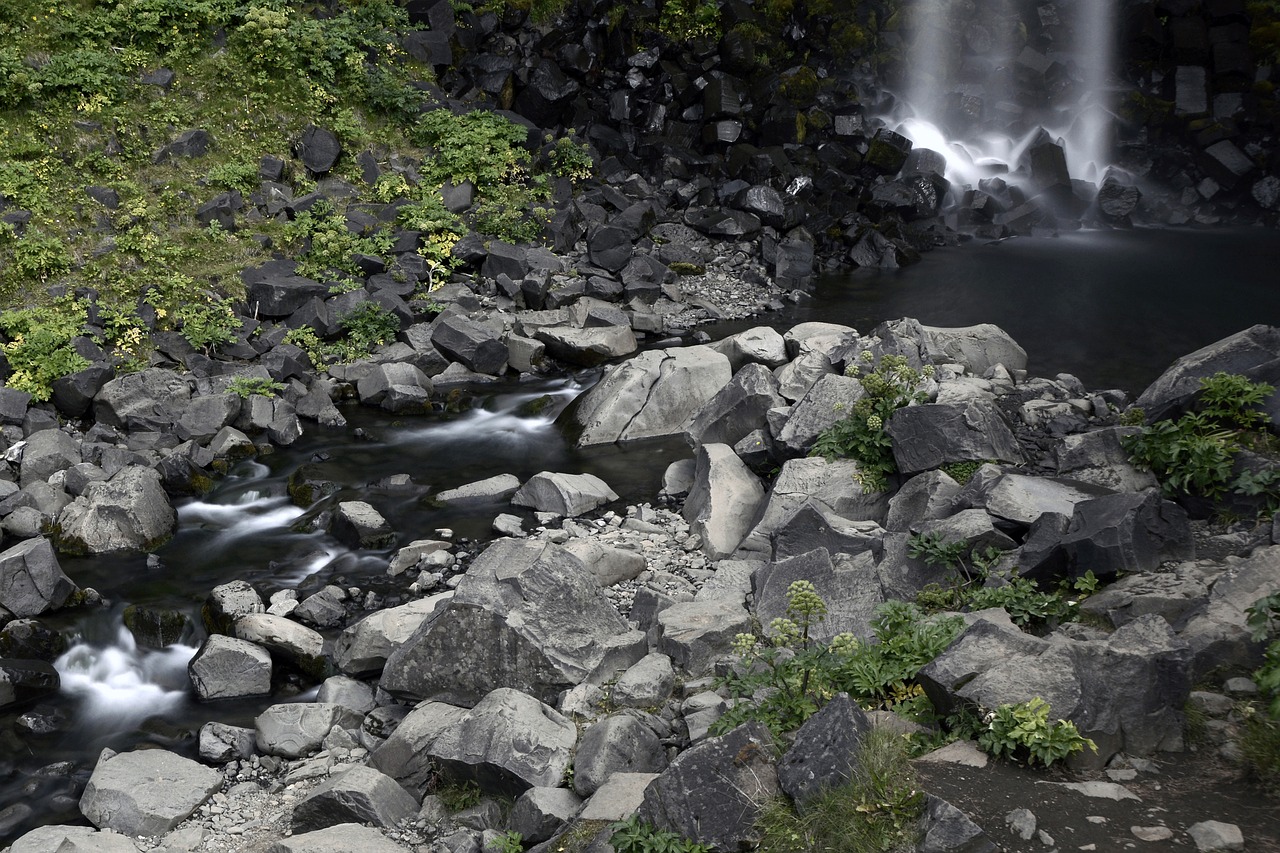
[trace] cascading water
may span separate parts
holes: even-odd
[[[976,186],[981,179],[999,175],[1012,183],[1029,185],[1031,177],[1029,150],[1047,140],[1060,146],[1071,178],[1100,183],[1111,160],[1114,29],[1113,0],[1067,0],[1059,4],[1020,5],[992,0],[913,0],[906,35],[906,73],[898,87],[899,99],[885,122],[919,147],[935,151],[946,159],[946,176],[954,185]]]

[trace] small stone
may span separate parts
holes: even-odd
[[[1023,808],[1012,810],[1005,818],[1005,822],[1009,826],[1010,832],[1023,840],[1030,840],[1036,832],[1036,817],[1030,810]]]
[[[1140,840],[1150,842],[1169,840],[1173,835],[1173,831],[1167,827],[1163,826],[1152,826],[1148,827],[1134,826],[1129,829],[1133,835]]]

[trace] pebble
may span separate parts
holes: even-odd
[[[1133,835],[1140,840],[1149,842],[1162,841],[1167,840],[1173,837],[1173,831],[1167,827],[1163,826],[1154,826],[1148,827],[1134,826],[1129,829]]]

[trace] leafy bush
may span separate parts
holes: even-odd
[[[522,853],[524,847],[522,834],[514,829],[506,832],[501,833],[487,845],[487,849],[499,853]]]
[[[334,276],[355,277],[360,272],[353,259],[356,254],[381,255],[390,249],[392,239],[389,233],[381,232],[368,238],[355,233],[348,228],[344,217],[328,202],[324,201],[299,214],[285,229],[285,240],[297,251],[299,275],[321,279]]]
[[[924,403],[928,397],[919,389],[934,372],[930,364],[918,371],[910,367],[904,356],[884,355],[875,369],[865,373],[859,364],[850,365],[845,372],[858,378],[866,394],[854,404],[851,415],[819,434],[809,454],[827,458],[848,457],[859,462],[862,487],[868,491],[881,491],[888,487],[887,478],[898,471],[892,453],[892,441],[884,427],[888,419],[898,408],[915,403]],[[869,350],[860,354],[861,362],[868,365],[875,359]]]
[[[1077,618],[1081,601],[1097,589],[1098,581],[1091,571],[1073,581],[1064,579],[1052,590],[1043,590],[1033,581],[1018,575],[1015,568],[1000,577],[990,571],[1003,553],[991,546],[983,551],[971,548],[965,557],[966,543],[961,540],[948,542],[943,534],[914,534],[908,541],[908,555],[915,559],[922,559],[930,565],[941,565],[951,570],[946,584],[929,584],[917,594],[916,603],[930,610],[978,610],[996,607],[1004,609],[1015,623],[1024,628],[1056,625]]]
[[[240,330],[241,324],[229,305],[220,299],[215,298],[211,301],[190,303],[181,307],[178,311],[178,319],[180,323],[180,333],[194,347],[201,350],[208,356],[218,345],[233,343],[237,340],[236,332]]]
[[[399,331],[400,321],[396,315],[374,302],[363,302],[342,318],[340,324],[346,332],[351,344],[363,353],[368,353],[375,347],[391,341]]]
[[[90,362],[72,348],[72,339],[81,334],[87,319],[87,311],[83,302],[71,296],[55,299],[50,305],[0,312],[0,327],[11,339],[1,347],[13,371],[7,381],[8,386],[31,394],[33,399],[43,402],[51,397],[53,380],[84,369]]]
[[[1082,737],[1073,723],[1063,720],[1049,721],[1050,706],[1039,696],[1022,703],[1001,705],[985,717],[987,728],[979,735],[978,742],[981,748],[993,756],[1025,761],[1029,764],[1039,763],[1048,766],[1075,753],[1083,751],[1086,746],[1096,752],[1096,746],[1092,740]]]
[[[660,13],[658,27],[658,31],[673,41],[684,42],[699,38],[707,38],[718,39],[721,34],[721,18],[719,4],[714,0],[665,0]]]
[[[286,385],[271,379],[257,376],[236,376],[228,383],[227,392],[236,394],[244,399],[257,395],[273,397],[285,390]]]
[[[847,692],[861,703],[892,705],[899,701],[915,701],[911,683],[920,669],[935,658],[958,634],[964,622],[959,617],[927,618],[912,604],[892,601],[883,605],[872,624],[877,643],[864,643],[849,633],[838,635],[826,646],[812,642],[809,631],[826,617],[827,606],[809,581],[796,581],[788,587],[786,616],[773,621],[768,639],[740,633],[734,644],[741,661],[731,673],[717,680],[717,686],[726,688],[735,702],[712,728],[713,733],[723,733],[751,719],[766,724],[778,739],[801,725],[837,692]]]
[[[482,194],[510,180],[512,175],[523,170],[529,155],[523,147],[528,135],[528,129],[492,112],[481,110],[455,115],[446,109],[437,109],[422,115],[412,133],[413,141],[433,148],[433,154],[422,166],[424,177],[437,185],[446,181],[456,184],[471,181]]]
[[[578,142],[571,128],[567,136],[555,140],[546,153],[550,162],[550,172],[557,177],[564,177],[576,181],[586,180],[592,176],[595,168],[589,146],[585,143]]]
[[[1255,642],[1268,642],[1264,652],[1264,663],[1254,674],[1254,679],[1258,686],[1268,713],[1273,719],[1280,720],[1280,592],[1276,592],[1259,599],[1246,611],[1248,627]]]
[[[1122,437],[1122,445],[1135,465],[1156,474],[1166,495],[1188,494],[1215,500],[1221,499],[1232,485],[1232,468],[1236,452],[1247,443],[1257,444],[1261,439],[1254,433],[1269,424],[1269,416],[1255,408],[1275,391],[1271,385],[1252,382],[1242,375],[1219,372],[1201,380],[1197,410],[1185,414],[1175,420],[1164,420],[1146,427],[1138,434]],[[1244,490],[1257,486],[1256,481],[1248,480],[1238,485]]]
[[[686,839],[672,832],[658,829],[640,820],[636,814],[626,819],[610,825],[611,834],[610,843],[616,853],[711,853],[711,848]]]
[[[832,851],[836,853],[864,853],[868,851],[913,850],[925,801],[906,753],[903,740],[888,729],[876,728],[867,735],[853,764],[853,777],[847,784],[824,791],[798,810],[782,797],[770,802],[756,823],[762,837],[757,850],[761,853],[794,853],[798,851]]]

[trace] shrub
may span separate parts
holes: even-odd
[[[240,330],[241,324],[229,305],[220,299],[216,298],[209,302],[190,303],[181,307],[177,314],[180,325],[180,333],[194,347],[201,350],[208,357],[218,345],[233,343],[237,340],[236,332]]]
[[[83,302],[69,296],[56,299],[49,305],[7,311],[0,314],[0,327],[11,339],[1,347],[13,371],[7,381],[8,386],[31,394],[33,399],[43,402],[51,397],[53,380],[84,369],[90,362],[72,348],[72,339],[81,334],[87,319],[87,311]]]
[[[418,120],[412,135],[415,142],[433,148],[433,154],[422,166],[425,178],[437,184],[449,181],[455,184],[471,181],[482,194],[510,180],[513,174],[520,172],[528,160],[528,153],[522,147],[527,138],[528,129],[494,113],[482,110],[456,115],[446,109],[438,109],[427,113]]]
[[[888,486],[887,477],[897,472],[892,452],[892,441],[884,427],[893,412],[906,405],[925,402],[928,398],[920,389],[924,382],[933,375],[933,367],[928,365],[917,371],[902,356],[884,355],[873,371],[865,372],[860,364],[849,365],[847,375],[857,376],[866,394],[854,404],[851,415],[819,434],[810,452],[811,456],[852,458],[859,463],[862,487],[868,491],[883,491]],[[859,354],[863,364],[869,365],[875,358],[869,350]]]
[[[1140,433],[1121,438],[1122,445],[1136,466],[1152,472],[1160,479],[1163,492],[1171,496],[1181,494],[1201,496],[1213,500],[1221,499],[1232,485],[1232,468],[1236,452],[1247,444],[1259,445],[1268,442],[1256,433],[1271,421],[1267,414],[1256,409],[1275,389],[1270,385],[1252,382],[1242,375],[1219,372],[1201,380],[1197,409],[1174,420],[1160,421],[1144,428]],[[1242,490],[1258,487],[1254,479],[1238,484]]]
[[[399,331],[400,321],[396,315],[374,302],[362,302],[342,318],[340,324],[346,331],[349,340],[353,347],[366,354],[375,347],[392,340]]]
[[[1096,752],[1096,746],[1092,740],[1082,737],[1073,723],[1063,720],[1049,721],[1050,706],[1039,696],[1022,703],[1002,705],[984,717],[987,727],[978,737],[979,746],[994,757],[1004,757],[1048,766],[1075,753],[1083,751],[1086,746]]]
[[[285,239],[298,253],[298,271],[301,275],[321,279],[334,276],[355,277],[360,272],[353,259],[356,254],[380,255],[389,250],[393,238],[383,231],[369,238],[352,232],[347,226],[345,219],[329,202],[325,201],[298,215],[285,229]]]
[[[700,38],[718,39],[721,34],[721,18],[719,4],[714,0],[665,0],[660,13],[658,27],[659,32],[673,41],[685,42]]]
[[[255,376],[236,376],[228,383],[227,392],[236,394],[244,399],[257,395],[273,397],[284,391],[287,386],[280,382],[267,378]]]
[[[885,728],[877,728],[868,733],[853,764],[853,776],[848,783],[822,792],[799,810],[781,797],[771,801],[758,819],[757,826],[761,833],[759,853],[794,853],[798,851],[831,851],[835,853],[864,853],[868,851],[913,850],[926,798],[919,787],[901,738]]]
[[[872,624],[877,643],[866,643],[847,633],[836,636],[827,646],[811,641],[810,630],[826,617],[826,604],[808,581],[796,581],[787,589],[788,614],[770,624],[771,636],[763,639],[741,633],[734,643],[741,662],[733,671],[717,680],[717,686],[726,688],[736,703],[713,725],[712,733],[723,733],[751,719],[766,724],[778,739],[800,726],[832,696],[843,690],[862,703],[891,706],[902,702],[915,703],[914,678],[921,668],[939,655],[961,630],[964,621],[959,617],[926,617],[916,606],[902,601],[883,604]]]
[[[594,162],[588,145],[577,141],[572,129],[567,136],[558,139],[549,147],[547,154],[550,164],[550,171],[553,175],[577,181],[589,179],[594,172]]]

